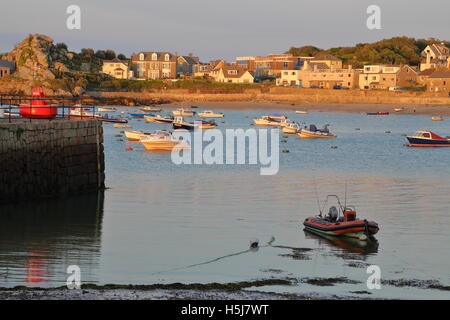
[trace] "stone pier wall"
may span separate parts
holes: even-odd
[[[104,168],[103,131],[101,122],[96,120],[82,120],[78,121],[64,120],[55,120],[53,121],[42,121],[7,123],[0,123],[0,202],[11,202],[29,199],[52,197],[68,194],[104,189]]]

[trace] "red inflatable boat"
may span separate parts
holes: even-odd
[[[321,211],[318,216],[306,218],[303,224],[306,230],[317,233],[338,236],[345,236],[359,239],[360,240],[366,240],[374,235],[378,232],[379,228],[378,224],[373,221],[362,220],[356,218],[356,211],[354,207],[350,206],[342,206],[337,195],[330,195],[326,198],[333,197],[337,197],[339,210],[336,206],[331,206],[327,215],[324,217]]]
[[[57,107],[51,106],[49,102],[44,99],[45,95],[43,89],[39,86],[35,86],[32,91],[32,95],[31,104],[27,105],[20,105],[20,113],[22,117],[29,118],[38,118],[47,119],[56,117],[58,111]]]

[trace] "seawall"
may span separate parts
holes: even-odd
[[[238,102],[274,102],[297,103],[327,103],[382,104],[450,105],[450,97],[448,93],[442,92],[393,92],[385,90],[343,90],[277,87],[268,87],[270,88],[247,89],[235,90],[231,93],[224,90],[186,89],[148,90],[144,92],[98,92],[94,91],[88,92],[88,95],[103,99],[106,103],[109,101],[126,105],[141,104],[159,102]]]
[[[87,120],[75,121],[67,120],[37,121],[31,122],[0,123],[0,161],[1,165],[0,184],[0,203],[59,196],[67,194],[98,190],[104,188],[105,177],[104,172],[103,131],[101,121]]]

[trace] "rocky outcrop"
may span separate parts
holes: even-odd
[[[70,72],[71,57],[65,48],[58,47],[53,44],[53,39],[47,36],[39,34],[34,34],[28,36],[11,51],[6,57],[7,60],[14,62],[16,66],[14,77],[29,80],[48,80],[54,79],[63,72]]]

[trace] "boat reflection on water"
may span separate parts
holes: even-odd
[[[354,253],[362,255],[366,255],[373,254],[378,252],[378,241],[375,239],[368,240],[366,241],[362,241],[356,238],[328,235],[320,233],[321,234],[308,230],[303,230],[307,239],[316,239],[320,244],[324,244],[334,248],[338,248],[344,252],[349,253]]]
[[[45,286],[46,281],[59,282],[64,285],[68,276],[67,267],[71,265],[79,265],[84,281],[95,281],[94,273],[98,267],[100,254],[104,195],[102,191],[91,194],[76,195],[63,198],[0,205],[0,286],[8,287],[17,285],[38,286]]]

